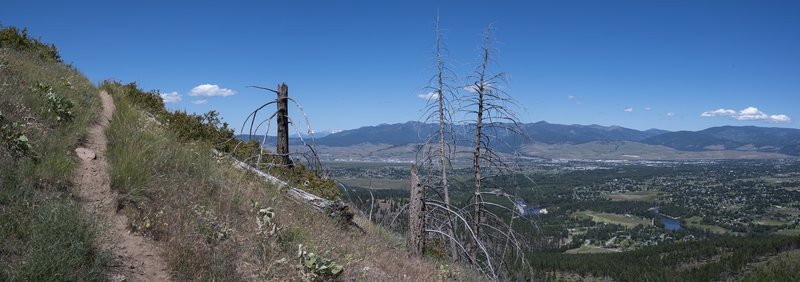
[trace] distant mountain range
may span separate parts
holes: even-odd
[[[770,152],[796,156],[800,156],[800,130],[787,128],[744,126],[724,126],[720,127],[714,127],[699,131],[685,131],[669,132],[653,136],[642,140],[643,143],[661,145],[683,151],[704,151],[727,150]]]
[[[512,152],[544,157],[573,156],[577,152],[584,152],[578,155],[587,158],[611,158],[615,156],[644,156],[649,159],[659,159],[657,152],[672,152],[670,158],[705,158],[704,156],[711,158],[755,158],[764,157],[775,158],[781,155],[800,156],[800,129],[747,126],[730,126],[714,127],[698,131],[680,131],[672,132],[660,129],[638,130],[616,126],[553,124],[542,121],[518,125],[527,136],[520,135],[508,130],[498,129],[491,134],[504,140],[493,145],[501,151]],[[418,122],[408,122],[395,124],[384,124],[340,131],[316,138],[316,144],[328,147],[351,147],[368,144],[394,147],[416,145],[420,144],[438,131],[438,125]],[[462,125],[453,125],[452,129],[456,136],[459,145],[470,146],[474,126]],[[681,152],[707,152],[702,154],[686,154]],[[627,152],[620,155],[611,152]],[[594,157],[590,152],[597,152]]]

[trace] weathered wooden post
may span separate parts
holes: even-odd
[[[409,208],[409,225],[407,243],[408,249],[412,255],[418,256],[422,256],[425,243],[425,220],[424,216],[425,210],[425,206],[424,202],[425,198],[425,192],[423,187],[420,183],[416,166],[412,164],[411,173],[411,188]]]
[[[276,114],[277,118],[277,131],[276,160],[278,165],[291,167],[292,163],[289,155],[288,134],[288,126],[289,122],[288,117],[288,86],[284,83],[280,83],[277,88],[277,101],[276,99],[277,110]]]

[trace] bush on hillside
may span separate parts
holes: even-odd
[[[0,24],[0,48],[10,48],[18,50],[27,50],[35,52],[44,60],[52,62],[62,62],[58,51],[54,44],[46,44],[35,38],[29,37],[27,33],[27,28],[19,29],[12,26],[5,27]]]

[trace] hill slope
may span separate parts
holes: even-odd
[[[770,128],[750,126],[724,126],[710,128],[696,132],[684,131],[665,133],[642,140],[646,144],[663,145],[680,150],[691,151],[718,150],[732,150],[749,151],[772,152],[796,156],[800,155],[800,129],[780,128]]]
[[[104,280],[109,254],[95,243],[100,229],[92,215],[82,211],[72,178],[79,162],[73,153],[99,110],[99,104],[96,95],[98,89],[75,69],[62,63],[55,47],[28,37],[25,32],[9,27],[0,28],[0,281],[89,281]]]
[[[346,280],[427,280],[438,275],[436,265],[427,259],[408,258],[404,245],[405,240],[372,224],[358,215],[354,220],[365,229],[365,233],[344,229],[337,221],[286,196],[285,189],[265,182],[254,175],[235,168],[229,160],[211,154],[212,144],[206,137],[189,138],[189,136],[210,136],[206,134],[191,134],[191,130],[176,130],[175,113],[145,114],[164,110],[163,105],[156,102],[157,93],[143,91],[132,85],[107,82],[102,87],[114,96],[117,109],[109,131],[109,158],[111,162],[111,185],[120,195],[119,206],[131,219],[131,229],[154,239],[163,247],[168,267],[177,280],[298,280],[328,277],[298,265],[297,250],[302,245],[307,251],[322,255],[345,269],[339,278]],[[275,214],[269,223],[261,226],[256,221],[266,209]],[[179,126],[221,132],[208,124]],[[481,279],[467,270],[460,270],[462,280]]]

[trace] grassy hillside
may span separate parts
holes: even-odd
[[[456,275],[462,280],[474,279],[458,267],[440,267],[435,262],[407,257],[403,239],[371,225],[367,221],[356,218],[365,228],[367,234],[345,229],[334,220],[286,197],[282,189],[265,183],[253,175],[234,168],[229,159],[213,157],[210,150],[227,141],[219,139],[220,123],[209,127],[218,131],[187,138],[182,130],[175,130],[176,119],[170,114],[160,116],[151,113],[165,111],[162,104],[155,103],[156,92],[145,92],[132,85],[107,82],[101,87],[114,97],[117,109],[108,132],[112,188],[121,194],[119,206],[131,218],[131,228],[157,241],[163,247],[171,272],[180,280],[295,280],[332,278],[321,265],[312,267],[302,266],[297,254],[300,244],[307,251],[331,260],[330,267],[343,267],[343,272],[337,277],[346,280],[427,280]],[[265,214],[267,209],[274,213],[274,218],[260,227],[256,219]],[[325,184],[312,181],[310,186]],[[199,128],[196,124],[188,127]]]
[[[94,246],[98,226],[93,218],[82,211],[71,180],[78,161],[73,152],[98,111],[99,104],[96,98],[97,88],[75,69],[61,63],[55,47],[31,38],[23,31],[8,27],[0,30],[0,169],[0,255],[0,281],[28,281],[103,280],[108,254]]]

